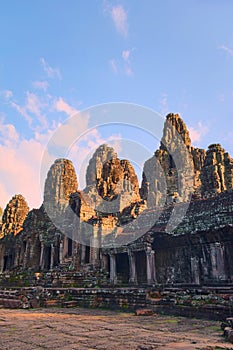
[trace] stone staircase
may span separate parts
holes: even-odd
[[[28,297],[24,294],[20,293],[20,291],[18,290],[0,290],[0,307],[14,309],[24,308],[29,308],[31,305]]]

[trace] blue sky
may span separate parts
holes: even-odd
[[[0,188],[0,206],[4,207],[14,193],[23,193],[31,207],[38,207],[41,201],[40,176],[41,161],[46,144],[56,128],[70,115],[76,111],[84,110],[94,105],[112,102],[126,102],[138,104],[156,110],[164,116],[169,112],[179,112],[190,129],[194,146],[205,147],[214,142],[219,142],[233,155],[233,131],[231,127],[233,112],[233,2],[229,0],[175,0],[118,1],[44,0],[34,2],[27,0],[10,0],[1,4],[0,19]],[[119,146],[120,140],[130,135],[143,144],[148,142],[148,138],[126,129],[109,127],[92,131],[73,156],[78,165],[101,142],[112,142]],[[157,144],[152,141],[148,147],[152,153]]]

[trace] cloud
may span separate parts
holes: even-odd
[[[39,95],[39,94],[33,92],[27,91],[26,93],[25,100],[24,104],[20,105],[20,104],[13,100],[10,101],[10,106],[16,110],[19,114],[23,116],[26,121],[27,121],[28,125],[32,131],[46,131],[50,127],[53,120],[49,122],[48,115],[57,112],[62,112],[69,116],[74,114],[78,112],[78,110],[70,105],[61,97],[57,98],[52,96],[48,94]],[[56,125],[57,127],[58,123],[57,121]]]
[[[127,14],[125,10],[122,5],[117,5],[119,6],[112,7],[111,10],[111,16],[114,22],[116,29],[122,36],[127,37],[128,35],[128,23]]]
[[[4,124],[4,118],[0,119],[0,144],[2,144],[6,146],[10,144],[16,143],[18,141],[18,137],[19,137],[14,125],[10,124]]]
[[[122,57],[124,61],[128,63],[130,59],[130,57],[132,50],[123,50],[122,53]]]
[[[131,62],[131,55],[134,50],[135,49],[129,49],[127,50],[123,50],[121,53],[121,57],[118,59],[112,59],[109,61],[112,71],[116,74],[120,73],[118,72],[123,72],[124,74],[128,76],[132,76],[133,74],[133,72]]]
[[[15,109],[20,115],[22,115],[27,122],[29,126],[30,128],[32,124],[32,119],[28,114],[23,106],[21,106],[17,103],[15,101],[11,101],[10,106],[11,104],[11,107]]]
[[[124,71],[127,76],[132,76],[133,74],[133,73],[131,65],[131,55],[134,50],[135,49],[129,49],[127,50],[123,50],[121,56],[124,62]]]
[[[195,127],[188,127],[188,128],[192,142],[193,143],[197,143],[201,141],[202,137],[206,135],[208,132],[208,128],[201,123],[203,122],[198,122],[197,126]]]
[[[230,48],[224,45],[219,46],[218,48],[223,50],[232,56],[233,56],[233,49]]]
[[[117,61],[114,59],[111,59],[109,62],[112,70],[116,75],[118,72],[118,68]]]
[[[133,74],[133,72],[131,68],[132,67],[126,66],[124,70],[126,75],[128,76],[132,76]]]
[[[10,90],[2,90],[4,91],[0,91],[0,96],[2,96],[5,100],[9,100],[12,96],[13,98],[13,92]]]
[[[108,1],[104,1],[103,5],[104,13],[107,13],[111,18],[112,19],[116,29],[118,33],[124,37],[127,37],[128,35],[128,17],[127,13],[124,8],[121,4],[114,6],[111,5]]]
[[[41,64],[43,69],[49,78],[54,78],[52,79],[56,78],[61,80],[62,77],[61,76],[60,70],[58,68],[54,68],[50,66],[46,60],[42,57],[41,59],[40,57],[40,62]]]
[[[46,91],[49,86],[49,85],[48,81],[35,81],[34,83],[33,81],[33,86],[36,90],[37,89],[41,90]]]
[[[0,186],[1,194],[0,201],[0,206],[4,208],[13,195],[21,193],[24,196],[30,207],[39,207],[42,202],[42,198],[40,184],[40,166],[42,157],[45,151],[47,142],[53,131],[48,129],[47,133],[28,140],[24,138],[20,137],[20,135],[12,124],[8,124],[1,120],[0,123]]]
[[[69,105],[67,102],[66,103],[62,97],[59,97],[59,99],[55,101],[54,106],[55,110],[59,112],[63,112],[67,114],[69,116],[74,115],[72,114],[78,113],[78,110]]]
[[[163,116],[167,115],[169,110],[168,101],[168,95],[166,94],[162,94],[162,95],[159,102],[160,108],[159,106],[159,111],[162,115]]]
[[[28,123],[29,127],[33,130],[46,130],[48,127],[48,123],[46,118],[46,114],[49,106],[51,97],[48,95],[42,97],[36,94],[29,91],[27,91],[26,94],[25,101],[24,105],[20,105],[15,101],[14,100],[10,101],[10,103],[11,107],[15,109],[17,112],[21,114]]]

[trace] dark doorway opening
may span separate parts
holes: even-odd
[[[68,257],[71,257],[73,252],[73,243],[72,239],[68,238]]]
[[[45,246],[44,249],[44,268],[45,270],[49,270],[50,269],[51,259],[51,246]]]
[[[137,276],[137,281],[139,285],[142,284],[146,284],[147,282],[147,267],[146,254],[144,251],[140,251],[135,253],[136,272]]]
[[[85,249],[85,260],[84,260],[86,264],[89,264],[90,262],[90,246],[86,246]]]
[[[3,268],[3,272],[7,270],[8,256],[4,256],[4,263]]]
[[[121,253],[116,255],[116,264],[117,280],[119,283],[128,284],[129,280],[129,261],[128,254],[126,253]]]

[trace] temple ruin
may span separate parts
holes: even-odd
[[[233,284],[233,160],[220,144],[213,144],[206,150],[193,147],[185,124],[178,114],[169,114],[166,119],[160,147],[145,163],[140,187],[134,168],[128,160],[121,160],[112,148],[104,144],[97,149],[90,160],[86,174],[86,188],[82,191],[78,189],[78,181],[72,162],[66,159],[57,159],[49,170],[45,183],[43,203],[40,208],[30,210],[23,196],[18,194],[10,200],[3,213],[0,231],[0,273],[5,274],[10,272],[27,271],[38,273],[49,271],[69,271],[73,272],[92,271],[93,277],[101,272],[105,275],[104,283],[114,285],[145,285],[149,286],[162,285],[180,285],[185,284],[198,285]]]

